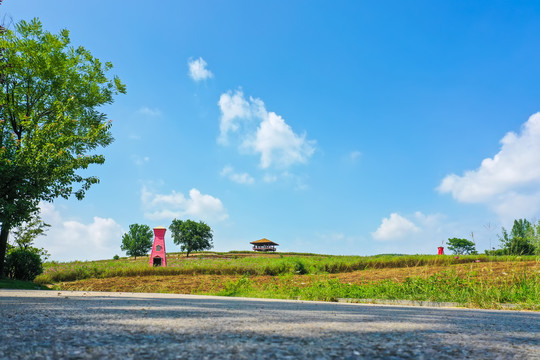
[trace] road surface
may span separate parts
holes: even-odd
[[[466,309],[413,307],[270,300],[163,294],[77,292],[0,290],[0,359],[102,359],[106,358],[131,359],[380,359],[513,359],[540,359],[540,312],[470,310]]]

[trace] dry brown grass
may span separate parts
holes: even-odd
[[[473,277],[479,277],[485,279],[493,279],[510,277],[513,274],[524,273],[536,273],[540,272],[540,262],[534,261],[525,261],[523,262],[485,262],[439,266],[425,266],[398,268],[376,269],[370,269],[348,273],[336,274],[336,276],[330,275],[328,276],[337,278],[343,282],[360,284],[366,282],[370,282],[384,280],[391,280],[399,282],[403,281],[408,277],[416,277],[427,278],[438,273],[450,271],[454,271],[457,275]]]

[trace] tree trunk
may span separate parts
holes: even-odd
[[[9,224],[3,222],[1,227],[0,234],[0,278],[3,278],[4,274],[4,266],[7,247],[7,244],[10,228]]]

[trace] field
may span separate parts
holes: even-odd
[[[429,256],[385,255],[368,257],[352,256],[330,256],[311,254],[260,254],[235,252],[223,253],[194,253],[188,258],[181,254],[168,254],[168,267],[156,268],[148,266],[148,258],[110,260],[89,262],[47,263],[45,272],[36,279],[37,283],[61,290],[138,292],[157,292],[313,300],[334,301],[340,298],[359,299],[398,299],[428,301],[455,302],[463,306],[482,308],[497,308],[510,304],[519,309],[540,310],[540,258],[533,256],[526,257],[450,256]]]

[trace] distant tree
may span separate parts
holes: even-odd
[[[147,255],[153,244],[152,240],[153,234],[151,229],[148,225],[132,224],[129,227],[129,232],[123,235],[122,240],[121,250],[126,252],[127,256],[134,256],[134,257]]]
[[[449,250],[453,252],[453,254],[460,255],[476,254],[477,253],[474,242],[470,241],[466,239],[458,238],[449,238],[447,242],[448,248]]]
[[[169,228],[172,234],[173,240],[176,245],[181,245],[181,251],[187,251],[187,258],[192,251],[201,251],[213,248],[213,236],[211,228],[205,223],[201,221],[197,222],[188,219],[184,221],[180,220],[174,219]]]
[[[511,236],[514,237],[526,238],[530,237],[532,229],[532,225],[531,222],[526,219],[517,219],[519,220],[514,220],[514,223],[511,232]]]
[[[540,255],[540,221],[539,221],[534,225],[533,226],[533,233],[531,241],[535,249],[535,254]]]
[[[33,246],[34,241],[39,235],[44,235],[50,225],[46,223],[41,219],[40,215],[36,211],[28,222],[24,222],[12,231],[14,247],[13,245],[12,248],[18,247],[16,248],[27,250],[39,256],[44,262],[48,259],[50,255],[44,248],[38,248]],[[8,254],[10,250],[8,247]]]
[[[502,248],[507,255],[533,255],[535,251],[534,241],[536,236],[535,232],[536,228],[526,219],[515,220],[510,234],[503,226],[502,230],[502,234],[499,238],[501,242]]]
[[[14,243],[21,248],[26,249],[33,244],[33,242],[37,236],[44,235],[50,225],[44,222],[43,221],[40,216],[36,212],[33,216],[30,221],[24,222],[13,230]]]

